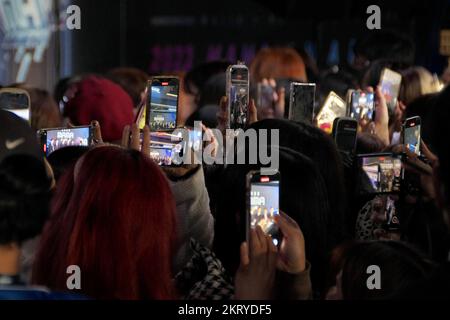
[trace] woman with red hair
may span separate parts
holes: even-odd
[[[174,200],[167,180],[164,174],[152,160],[138,151],[110,146],[94,148],[80,159],[74,167],[62,177],[54,198],[51,218],[44,231],[36,258],[33,273],[33,283],[61,291],[67,291],[67,268],[72,265],[80,266],[81,274],[81,288],[79,292],[95,299],[120,299],[124,300],[147,299],[170,299],[175,297],[171,281],[172,277],[171,270],[175,244],[176,224]]]

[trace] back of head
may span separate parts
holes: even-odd
[[[436,124],[433,119],[433,107],[437,100],[438,94],[429,94],[417,98],[410,103],[407,107],[405,113],[405,119],[418,116],[421,117],[421,134],[422,138],[430,149],[433,151],[434,149],[434,137],[432,133]]]
[[[219,73],[213,76],[204,83],[199,93],[198,109],[187,119],[186,124],[188,126],[194,126],[194,121],[202,121],[204,125],[209,128],[213,128],[217,127],[217,114],[219,110],[219,104],[222,97],[226,94],[225,90],[226,86],[226,75],[224,71],[223,73]]]
[[[199,94],[207,81],[217,74],[223,74],[231,63],[227,61],[218,60],[204,63],[199,65],[195,67],[185,75],[184,81],[185,83],[185,89],[187,93],[195,95]]]
[[[255,84],[260,82],[264,79],[268,79],[273,78],[273,79],[288,78],[301,82],[306,82],[307,80],[305,65],[302,58],[293,48],[283,47],[276,47],[272,48],[265,48],[260,50],[256,55],[250,66],[251,82]]]
[[[372,62],[364,75],[363,80],[362,78],[361,88],[365,89],[366,87],[370,86],[375,88],[379,85],[383,69],[388,68],[394,71],[399,72],[409,67],[409,66],[391,59],[380,59]]]
[[[385,147],[384,142],[376,135],[368,133],[359,133],[357,137],[356,155],[357,154],[362,154],[381,153]]]
[[[87,76],[75,85],[75,96],[68,101],[64,111],[64,116],[68,117],[74,125],[88,125],[94,120],[99,121],[102,129],[102,135],[104,140],[110,142],[117,141],[121,139],[123,128],[132,123],[134,119],[133,110],[133,102],[127,93],[118,85],[107,79],[96,76]]]
[[[346,233],[343,222],[346,208],[345,190],[342,161],[333,139],[321,130],[317,128],[301,122],[295,122],[279,119],[266,119],[253,124],[250,128],[257,129],[278,129],[280,137],[279,140],[280,146],[289,148],[305,155],[310,158],[318,168],[325,182],[328,196],[329,205],[333,210],[329,222],[330,237],[337,243],[342,240]]]
[[[380,31],[372,31],[368,34],[362,36],[356,43],[354,47],[355,55],[364,57],[366,59],[370,62],[381,59],[386,59],[409,66],[413,64],[415,59],[415,47],[413,41],[406,35],[391,31],[382,30]]]
[[[348,300],[363,299],[387,299],[396,295],[414,282],[426,279],[433,267],[431,263],[420,253],[405,243],[392,241],[375,241],[371,242],[359,242],[347,248],[343,257],[342,282],[342,291],[343,299]],[[381,288],[378,290],[370,290],[367,285],[370,274],[367,270],[371,266],[375,266],[379,267]],[[378,271],[370,271],[373,273]]]
[[[141,100],[141,95],[145,90],[147,82],[150,78],[148,74],[143,71],[139,69],[133,68],[126,67],[122,68],[116,68],[111,70],[107,73],[107,77],[122,87],[129,95],[133,101],[133,106],[136,107],[140,104]]]
[[[43,161],[30,155],[22,154],[14,154],[0,161],[0,245],[5,245],[15,243],[20,245],[25,241],[33,238],[40,233],[49,214],[49,208],[51,181],[48,176]]]
[[[78,161],[78,159],[82,157],[90,148],[83,146],[70,146],[63,148],[59,149],[50,154],[47,159],[51,166],[53,170],[54,176],[56,181],[58,181],[60,177]]]
[[[84,273],[81,282],[82,293],[94,298],[105,299],[166,299],[172,297],[171,276],[171,262],[174,249],[176,229],[174,200],[168,183],[165,176],[158,166],[140,152],[109,146],[105,146],[92,149],[78,161],[77,165],[65,174],[59,182],[53,204],[52,217],[43,234],[33,273],[35,283],[57,290],[66,290],[66,268],[70,265],[78,265]]]
[[[329,242],[330,235],[327,229],[329,214],[329,210],[325,185],[317,167],[309,158],[291,149],[279,147],[280,157],[280,209],[298,222],[305,236],[306,251],[307,257],[315,265],[317,276],[316,280],[320,279],[319,275],[322,265],[324,255],[331,246]],[[230,165],[225,169],[221,181],[221,191],[218,202],[218,211],[216,215],[215,244],[215,250],[228,272],[234,273],[239,264],[239,249],[241,242],[246,240],[246,174],[253,170],[259,170],[262,166],[258,164],[254,165],[246,165]]]
[[[27,90],[30,96],[31,104],[31,119],[30,123],[32,128],[36,130],[47,128],[56,128],[62,126],[62,119],[59,108],[53,97],[45,90],[36,88],[22,87]]]
[[[450,142],[444,130],[447,128],[450,117],[450,86],[447,86],[436,98],[433,110],[433,115],[432,119],[433,127],[432,137],[434,150],[439,159],[439,173],[438,173],[441,186],[442,187],[441,192],[444,199],[447,212],[450,210]],[[448,214],[448,221],[450,224],[450,214]]]
[[[407,106],[416,99],[424,95],[438,92],[439,88],[439,82],[435,80],[430,72],[426,69],[422,67],[418,66],[416,67],[408,68],[402,72],[402,83],[400,89],[399,96],[399,100],[403,102]]]

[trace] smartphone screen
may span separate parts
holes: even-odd
[[[21,89],[9,89],[8,88],[0,90],[0,109],[2,109],[13,113],[24,120],[29,121],[30,119],[30,100],[29,96],[27,92]]]
[[[274,217],[279,214],[279,200],[280,188],[279,173],[272,176],[262,176],[259,172],[249,173],[249,220],[250,218],[249,228],[256,228],[258,225],[267,234],[271,235],[273,239],[274,245],[278,246],[281,240],[279,229],[275,222]]]
[[[387,196],[386,202],[385,213],[385,229],[388,231],[398,231],[400,228],[400,223],[397,212],[395,201],[391,196]]]
[[[422,153],[420,152],[421,134],[421,122],[419,116],[414,118],[407,119],[404,125],[403,130],[403,135],[404,145],[412,152],[418,155]]]
[[[150,148],[150,156],[152,160],[156,162],[160,166],[178,166],[182,164],[182,160],[183,152],[182,144],[152,144]]]
[[[359,156],[360,166],[361,164],[361,185],[360,190],[362,194],[369,193],[371,194],[396,193],[400,192],[400,187],[403,174],[403,167],[401,158],[398,157],[392,154],[385,154],[387,155],[379,154],[380,155],[365,155]]]
[[[159,131],[172,131],[176,129],[177,121],[179,90],[179,79],[175,77],[169,77],[165,78],[161,77],[152,78],[150,90],[148,90],[148,96],[146,116],[146,122],[149,126],[152,132]]]
[[[402,75],[387,68],[385,68],[382,73],[380,83],[382,94],[384,95],[390,114],[394,113],[400,89],[402,79]]]
[[[315,116],[314,114],[315,98],[316,85],[312,83],[295,83],[291,83],[290,98],[289,116],[289,120],[306,122],[307,123],[312,124],[313,120]]]
[[[345,117],[347,112],[346,104],[344,100],[342,100],[335,92],[330,92],[330,93],[323,106],[317,117],[317,126],[321,129],[329,134],[333,133],[332,132],[334,120],[339,117]]]
[[[375,106],[374,93],[369,92],[353,91],[351,98],[351,106],[350,117],[359,121],[365,119],[369,121],[373,120],[374,116],[374,110]]]
[[[249,70],[244,64],[237,64],[229,67],[227,71],[227,90],[229,117],[229,127],[233,129],[243,129],[247,126],[248,116],[248,109],[250,89],[249,88]]]
[[[274,109],[275,99],[275,88],[270,85],[264,84],[259,83],[257,86],[257,107],[261,109]]]
[[[185,148],[186,143],[187,142],[183,141],[183,137],[168,133],[162,132],[151,132],[150,158],[153,160],[160,166],[178,166],[183,163],[183,159]],[[140,136],[140,141],[142,145],[143,134],[141,131]]]
[[[48,156],[55,151],[65,147],[76,146],[82,146],[89,147],[92,143],[92,128],[89,126],[83,126],[85,127],[68,128],[50,129],[46,129],[39,131],[41,139],[41,144],[45,155]]]

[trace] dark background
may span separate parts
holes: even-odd
[[[166,72],[186,71],[198,63],[217,58],[232,60],[242,59],[248,63],[259,48],[269,45],[290,45],[297,48],[303,48],[315,56],[321,69],[336,64],[346,65],[352,58],[352,46],[356,38],[375,32],[367,29],[366,21],[369,16],[366,12],[368,5],[375,4],[380,5],[382,16],[382,30],[398,30],[410,35],[416,43],[416,62],[439,74],[445,66],[446,58],[439,55],[439,32],[441,28],[450,26],[450,0],[386,1],[304,1],[280,0],[269,3],[261,1],[177,1],[173,0],[159,1],[131,0],[79,0],[71,2],[80,5],[82,12],[82,31],[72,31],[72,73],[95,71],[102,72],[114,66],[136,66],[152,74]]]

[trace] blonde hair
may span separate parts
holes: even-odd
[[[283,47],[276,47],[272,48],[265,48],[260,50],[255,57],[250,67],[251,79],[254,84],[262,81],[262,79],[267,79],[271,78],[275,79],[280,78],[291,78],[300,81],[306,82],[307,78],[304,61],[300,55],[293,48]]]
[[[440,87],[439,82],[428,70],[422,67],[418,66],[416,67],[412,67],[403,71],[402,74],[402,83],[399,94],[399,100],[403,102],[406,106],[416,99],[424,95],[438,92]]]

